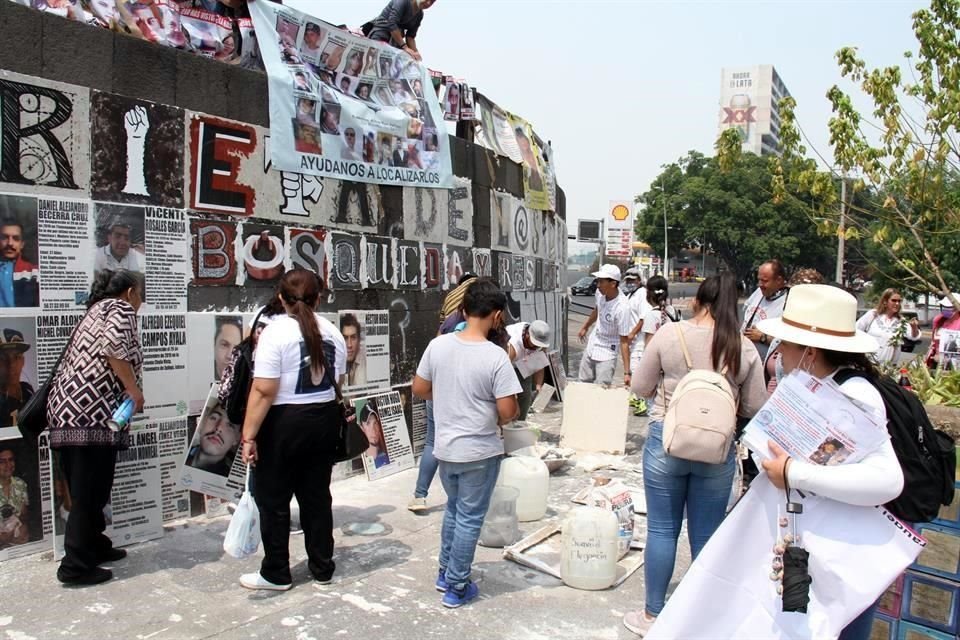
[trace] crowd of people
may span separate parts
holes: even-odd
[[[739,489],[734,482],[736,466],[742,464],[746,483],[758,473],[751,457],[738,461],[743,448],[731,441],[722,459],[709,462],[684,454],[670,454],[677,449],[676,431],[670,444],[665,444],[664,423],[672,409],[672,396],[693,370],[715,371],[725,378],[736,410],[733,434],[739,437],[745,424],[761,410],[781,379],[797,370],[836,383],[851,408],[874,412],[877,424],[887,424],[885,405],[877,388],[882,368],[896,363],[903,343],[920,339],[919,323],[901,314],[902,294],[891,288],[881,293],[876,307],[857,317],[857,299],[842,289],[825,284],[824,277],[813,269],[799,269],[789,276],[782,262],[772,259],[758,267],[758,286],[739,309],[735,278],[727,273],[705,279],[697,290],[688,320],[667,304],[668,282],[656,275],[643,286],[633,268],[622,275],[616,265],[604,264],[593,275],[597,280],[596,305],[578,335],[586,344],[580,367],[579,381],[612,386],[618,360],[622,361],[625,385],[632,389],[635,412],[642,415],[652,403],[642,462],[648,522],[644,569],[646,585],[644,608],[624,615],[624,626],[642,637],[650,632],[664,608],[668,584],[672,576],[682,522],[686,518],[692,556],[695,560],[723,521]],[[882,446],[850,465],[839,455],[795,461],[775,442],[769,441],[769,457],[761,456],[764,479],[780,489],[790,488],[851,505],[881,505],[896,499],[904,488],[904,476],[889,438]],[[869,638],[876,603],[862,611],[849,611],[848,623],[839,636],[844,640]],[[957,324],[949,308],[936,318],[934,330]],[[937,349],[935,334],[929,360],[934,360]]]

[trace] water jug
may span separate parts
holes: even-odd
[[[618,519],[611,511],[596,507],[578,507],[572,511],[565,521],[562,530],[561,575],[563,582],[570,587],[587,590],[599,590],[609,588],[614,582],[617,575],[618,540]]]
[[[510,486],[495,486],[490,504],[480,532],[479,543],[484,546],[500,548],[511,545],[520,539],[520,534],[517,515],[517,500],[520,492],[515,488]]]
[[[502,461],[497,485],[517,488],[519,492],[516,509],[519,522],[540,520],[546,513],[549,482],[549,471],[544,462],[539,458],[530,456],[519,457],[507,457]]]

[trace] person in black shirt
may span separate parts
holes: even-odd
[[[416,36],[423,17],[423,12],[434,4],[436,0],[390,0],[378,17],[362,26],[363,33],[371,39],[389,43],[394,46],[403,50],[416,60],[423,60],[417,48]]]

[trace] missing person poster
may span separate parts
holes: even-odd
[[[91,202],[85,201],[45,198],[39,198],[38,203],[37,234],[39,238],[39,261],[43,265],[42,306],[44,312],[82,309],[90,288],[93,262],[90,257],[93,251],[93,237],[91,233]]]
[[[180,486],[196,492],[234,502],[239,499],[244,487],[245,471],[240,452],[242,426],[229,421],[225,410],[220,406],[217,396],[217,385],[212,385],[206,403],[197,422],[197,427],[186,453],[179,479]]]
[[[198,415],[203,411],[209,392],[211,383],[218,382],[224,369],[228,363],[234,348],[249,334],[249,323],[256,314],[191,312],[186,314],[187,330],[191,347],[186,357],[188,362],[188,415]]]
[[[425,401],[412,395],[412,388],[410,384],[394,386],[393,390],[399,393],[412,449],[414,457],[422,455],[426,440],[427,430],[427,406]]]
[[[371,446],[360,456],[369,480],[378,480],[414,466],[415,462],[399,392],[393,391],[382,394],[355,399],[353,404],[356,411],[357,423],[366,435]]]
[[[952,330],[942,329],[938,332],[940,363],[940,368],[949,371],[953,371],[960,370],[960,330]]]
[[[0,396],[0,428],[16,426],[18,413],[33,396],[39,386],[38,381],[37,349],[38,345],[34,317],[0,317],[0,389],[4,389]]]
[[[402,51],[388,45],[358,36],[286,6],[267,2],[254,2],[249,5],[269,82],[272,164],[278,170],[379,184],[447,188],[452,186],[451,154],[439,102],[429,89],[431,82],[427,68]]]
[[[41,436],[39,445],[25,442],[16,428],[2,428],[0,432],[0,562],[10,559],[46,550],[52,533],[49,503],[50,483],[46,469],[49,453],[45,434]]]
[[[346,310],[339,312],[339,327],[346,344],[347,354],[347,373],[343,391],[344,395],[361,395],[369,392],[389,389],[390,385],[389,314],[386,310],[379,311]]]
[[[162,537],[163,527],[158,427],[156,423],[143,423],[131,429],[129,449],[118,451],[113,485],[109,502],[104,509],[105,533],[117,548]],[[65,527],[70,515],[72,504],[68,483],[62,472],[59,454],[55,449],[50,456],[50,473],[53,488],[51,499],[53,514],[54,556],[57,561],[63,556]]]
[[[188,381],[187,369],[188,355],[186,313],[169,314],[142,314],[138,316],[140,328],[140,341],[144,359],[142,369],[143,387],[146,391],[144,413],[150,419],[166,418],[187,415]]]
[[[179,479],[188,446],[188,436],[187,417],[157,421],[158,437],[158,452],[160,464],[160,474],[162,509],[162,519],[164,523],[184,518],[190,517],[190,492],[180,486]]]

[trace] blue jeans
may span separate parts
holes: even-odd
[[[684,460],[665,454],[662,441],[662,421],[651,421],[643,455],[643,474],[648,513],[648,531],[646,544],[644,569],[646,585],[645,607],[648,614],[658,616],[665,605],[666,592],[675,567],[677,545],[686,506],[691,553],[694,560],[724,518],[735,470],[735,448],[731,447],[727,460],[720,464],[709,464]]]
[[[464,589],[470,578],[471,569],[482,524],[488,509],[500,467],[501,455],[477,461],[462,463],[440,461],[439,468],[441,481],[448,498],[442,526],[439,562],[441,570],[445,570],[445,577],[447,584],[459,590]]]
[[[433,452],[435,437],[435,426],[433,406],[433,400],[426,400],[427,429],[424,448],[420,459],[418,476],[415,491],[415,498],[426,498],[431,484],[438,468],[438,462],[434,456]]]

